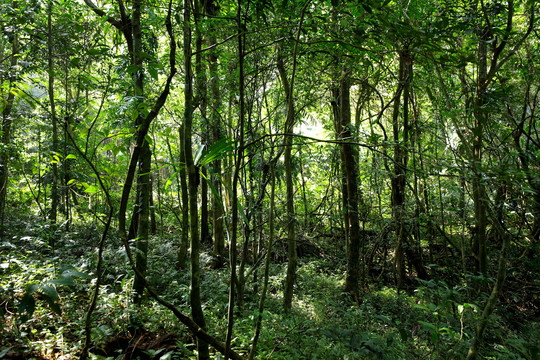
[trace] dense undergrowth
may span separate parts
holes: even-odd
[[[433,279],[425,281],[415,280],[409,291],[398,291],[387,284],[383,277],[366,285],[359,305],[343,292],[346,260],[340,250],[341,244],[331,240],[319,244],[320,255],[300,258],[293,311],[289,314],[282,312],[281,299],[286,270],[282,263],[274,262],[271,267],[269,293],[263,316],[263,328],[258,347],[260,359],[460,359],[465,357],[474,332],[475,322],[481,312],[486,295],[456,278],[444,274],[452,269],[432,266]],[[0,340],[0,359],[75,359],[82,346],[84,322],[94,279],[100,230],[96,226],[72,225],[68,231],[64,224],[55,230],[34,217],[9,219],[9,237],[1,243],[0,286],[1,321]],[[147,297],[141,307],[134,307],[130,294],[133,276],[120,241],[113,234],[109,237],[105,254],[105,280],[93,318],[91,355],[95,359],[192,359],[196,358],[194,339],[172,314]],[[486,359],[537,359],[540,353],[537,303],[533,300],[539,289],[531,280],[528,295],[526,286],[510,280],[517,275],[510,270],[508,284],[490,322],[481,354]],[[149,264],[149,279],[165,298],[189,315],[189,270],[175,267],[176,233],[153,236]],[[208,250],[202,254],[202,297],[209,333],[224,340],[227,324],[228,268],[212,269],[212,259]],[[233,343],[234,349],[243,354],[248,353],[253,332],[260,286],[251,281],[247,284],[245,304],[237,313]],[[260,268],[258,280],[263,276]],[[214,353],[216,360],[222,357]]]

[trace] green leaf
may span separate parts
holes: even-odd
[[[110,142],[110,143],[105,144],[102,149],[103,152],[109,151],[113,149],[115,146],[114,142]]]
[[[104,53],[104,49],[99,49],[91,48],[93,49],[88,49],[87,52],[89,55],[99,55]]]
[[[399,326],[398,331],[402,340],[403,341],[407,341],[410,336],[411,338],[411,332],[404,328],[400,327]]]
[[[50,307],[56,314],[61,315],[62,313],[61,309],[58,303],[57,304],[54,300],[47,296],[43,296],[43,297]]]
[[[199,166],[203,166],[208,164],[214,161],[224,157],[232,152],[234,148],[233,146],[233,142],[226,139],[221,139],[212,145],[208,150],[200,162]]]
[[[199,164],[199,160],[201,159],[203,151],[204,151],[205,145],[201,145],[197,150],[197,151],[196,155],[194,159],[194,163],[198,166],[201,166],[201,164]]]
[[[9,347],[2,349],[0,352],[0,359],[4,358],[11,349],[11,347]]]
[[[158,80],[158,72],[156,68],[154,68],[150,67],[149,69],[148,67],[148,71],[150,75],[154,80]]]
[[[75,285],[75,284],[74,280],[70,277],[66,277],[66,278],[53,279],[53,280],[48,281],[48,283],[58,285],[62,285],[71,286]]]
[[[91,279],[94,277],[86,273],[81,272],[75,269],[71,269],[73,270],[68,270],[64,272],[61,273],[62,277],[76,277],[86,279]]]
[[[68,159],[77,159],[77,158],[76,156],[72,154],[69,154],[65,157],[66,161]]]
[[[32,293],[27,291],[24,295],[19,304],[18,311],[20,316],[26,312],[27,316],[21,319],[24,321],[28,320],[33,314],[33,313],[35,309],[35,300],[33,296],[32,297]]]
[[[428,322],[422,321],[418,321],[419,323],[423,325],[424,329],[427,330],[431,332],[437,332],[437,327],[433,324]]]
[[[383,315],[375,315],[374,317],[385,322],[389,324],[392,324],[392,320],[389,318]]]
[[[93,185],[90,185],[83,191],[90,194],[93,194],[99,191],[99,188],[97,186]]]
[[[167,180],[165,186],[166,191],[170,186],[177,175],[179,171],[178,170],[174,172]]]
[[[413,307],[416,308],[428,311],[430,310],[427,306],[419,304],[414,304]]]
[[[41,285],[41,290],[44,296],[48,297],[52,300],[55,301],[59,298],[57,290],[53,287],[48,285],[43,285],[42,287]]]
[[[79,57],[75,57],[70,60],[70,65],[73,67],[77,67],[79,64],[81,59]]]

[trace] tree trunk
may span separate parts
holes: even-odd
[[[535,118],[532,114],[528,115],[530,108],[527,103],[529,101],[530,97],[531,84],[528,84],[525,96],[526,102],[525,100],[520,120],[514,135],[514,145],[518,152],[521,166],[533,195],[531,201],[531,213],[533,216],[533,223],[529,236],[531,240],[531,250],[535,246],[540,243],[540,178],[531,171],[530,158],[531,149],[529,149],[530,140],[526,142],[526,148],[524,149],[521,144],[521,139],[523,135],[526,135],[524,128],[525,123],[528,116],[531,123],[530,125],[531,129],[534,125]],[[529,251],[530,255],[534,254],[534,251]]]
[[[197,191],[200,180],[198,170],[195,166],[192,149],[193,123],[193,86],[191,38],[191,2],[188,0],[184,0],[184,60],[185,82],[184,92],[185,98],[184,123],[185,129],[184,148],[186,164],[188,175],[189,208],[190,220],[191,248],[190,260],[191,268],[191,278],[190,301],[192,315],[193,319],[201,328],[205,329],[206,325],[201,303],[200,292],[200,242],[198,224],[198,216]],[[198,337],[197,341],[198,359],[203,360],[209,359],[209,352],[208,343]]]
[[[294,119],[294,105],[291,85],[288,79],[284,65],[282,56],[280,56],[277,63],[287,102],[287,117],[285,122],[284,155],[286,194],[287,226],[288,261],[286,281],[284,292],[283,305],[286,311],[290,311],[292,304],[293,292],[296,275],[297,260],[296,243],[296,225],[294,203],[294,189],[292,169],[292,150]]]
[[[13,85],[16,79],[15,75],[19,49],[18,48],[18,34],[15,32],[13,36],[11,47],[9,78],[9,84],[7,97],[1,96],[7,99],[2,112],[2,135],[1,137],[3,150],[0,153],[0,234],[0,238],[4,238],[5,213],[8,185],[11,134],[13,102],[15,97],[13,89]],[[13,1],[14,8],[17,8],[17,1]]]
[[[201,52],[203,41],[202,33],[200,29],[200,22],[202,18],[202,13],[205,9],[200,5],[199,0],[195,0],[194,5],[195,29],[196,37],[195,41],[196,45],[195,66],[195,92],[199,102],[198,106],[201,116],[202,123],[201,146],[207,146],[209,142],[207,114],[207,84],[206,68],[203,63],[203,57]],[[203,167],[201,171],[204,177],[201,181],[201,232],[200,236],[202,245],[210,242],[210,237],[208,220],[208,185],[205,178],[207,178],[207,170]]]
[[[269,215],[269,232],[267,252],[266,254],[264,271],[263,286],[259,301],[258,312],[255,325],[255,330],[248,358],[250,360],[254,359],[257,349],[257,345],[262,325],[262,318],[268,285],[269,279],[269,271],[271,260],[271,255],[273,247],[275,233],[274,226],[275,193],[275,176],[273,164],[271,164],[270,174],[271,178],[270,208]]]
[[[344,142],[342,146],[343,158],[344,162],[342,166],[345,170],[347,194],[347,207],[346,209],[348,222],[347,225],[349,236],[347,246],[347,271],[345,283],[345,290],[351,294],[356,302],[359,303],[359,284],[360,266],[359,262],[360,252],[360,229],[358,199],[357,167],[356,160],[358,156],[356,148],[351,144],[347,142],[353,142],[353,134],[351,130],[350,89],[350,76],[349,69],[344,67],[340,84],[340,109],[341,137]]]
[[[137,212],[134,217],[137,219],[137,238],[135,246],[137,247],[136,261],[137,268],[143,276],[146,272],[147,264],[148,241],[150,226],[150,221],[149,217],[150,211],[151,183],[150,177],[151,165],[151,151],[148,141],[144,140],[141,147],[141,151],[138,164],[139,168],[138,172],[137,185],[139,197],[135,209]],[[133,0],[132,5],[132,20],[133,60],[136,70],[133,77],[134,85],[134,94],[137,98],[137,104],[142,103],[144,95],[143,86],[142,43],[141,18],[141,0]],[[139,276],[135,276],[133,288],[135,292],[134,297],[135,303],[140,304],[144,288],[144,284]],[[140,127],[145,119],[139,111],[136,121],[136,126]]]
[[[213,164],[213,169],[214,175],[211,181],[215,191],[212,198],[213,232],[213,250],[218,259],[218,266],[222,265],[225,258],[225,236],[223,220],[224,213],[223,209],[221,176],[222,168],[221,159],[216,159]],[[219,82],[218,57],[218,52],[212,49],[208,55],[210,79],[210,112],[211,142],[215,144],[223,138],[222,129],[222,124],[220,114],[220,108],[222,103]],[[218,5],[213,1],[206,1],[206,10],[208,15],[212,17],[218,15],[219,11]],[[217,43],[216,33],[217,29],[215,22],[211,22],[209,34],[209,46],[215,46]]]
[[[52,12],[53,2],[50,0],[48,7],[48,38],[47,42],[48,52],[48,94],[49,98],[52,127],[52,149],[51,151],[53,160],[52,163],[52,171],[51,196],[51,209],[49,215],[49,219],[53,224],[57,222],[58,196],[58,158],[56,158],[58,150],[58,141],[57,118],[55,105],[54,90],[55,75],[54,74],[53,43],[52,20]]]
[[[239,94],[239,117],[238,121],[239,143],[236,153],[234,171],[232,183],[231,205],[232,215],[232,222],[231,226],[232,234],[230,241],[229,255],[231,271],[228,310],[228,316],[226,340],[226,347],[225,360],[229,358],[233,333],[235,297],[236,293],[235,288],[237,281],[237,256],[238,210],[238,197],[237,190],[239,179],[239,173],[243,162],[244,146],[245,101],[244,57],[245,33],[245,24],[242,23],[242,0],[238,0],[238,5],[236,17],[238,40],[237,44],[239,76],[238,80]]]
[[[185,263],[187,255],[187,251],[189,246],[189,200],[186,165],[185,146],[185,132],[184,127],[182,124],[179,128],[180,148],[180,168],[179,173],[181,192],[182,227],[181,232],[181,241],[178,252],[177,258],[179,267],[183,267]]]
[[[476,223],[474,234],[475,245],[478,245],[478,269],[481,274],[487,276],[487,247],[486,240],[487,218],[486,208],[488,199],[486,197],[485,185],[483,181],[483,176],[482,155],[483,147],[484,129],[487,119],[487,114],[484,108],[485,104],[485,91],[484,84],[487,80],[487,48],[488,32],[485,28],[478,44],[478,70],[477,89],[473,114],[474,114],[475,125],[472,131],[473,135],[472,146],[472,197],[474,204],[474,211]]]
[[[407,44],[404,48],[399,50],[399,82],[397,91],[394,99],[393,120],[394,152],[394,174],[391,181],[392,189],[391,193],[392,199],[392,207],[395,226],[396,241],[395,260],[396,282],[399,288],[404,287],[406,279],[405,258],[405,249],[408,245],[406,224],[405,207],[406,169],[408,161],[408,151],[407,151],[409,131],[409,88],[412,78],[412,60]],[[402,131],[400,133],[400,124],[399,119],[401,94],[403,97],[403,107],[402,111],[403,115]]]

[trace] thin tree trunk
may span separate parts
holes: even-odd
[[[50,107],[52,126],[52,154],[53,158],[57,156],[58,148],[58,140],[57,119],[54,94],[54,84],[55,80],[54,71],[53,46],[52,15],[53,1],[50,0],[48,7],[48,38],[47,42],[48,50],[48,92]],[[57,222],[58,196],[58,162],[56,158],[52,163],[52,169],[51,198],[51,208],[49,216],[49,219],[53,224]]]
[[[297,260],[296,243],[296,226],[294,202],[294,188],[292,170],[292,148],[294,120],[294,106],[292,94],[292,88],[287,76],[282,57],[280,56],[277,63],[285,94],[287,101],[287,117],[285,122],[284,155],[286,194],[287,227],[288,261],[287,272],[283,300],[283,305],[286,311],[290,311],[292,304],[293,292],[296,275]]]
[[[500,237],[504,240],[500,252],[498,261],[497,276],[495,284],[487,301],[481,316],[477,323],[475,335],[471,343],[466,360],[473,360],[477,358],[480,346],[482,342],[485,331],[489,322],[489,318],[493,311],[502,291],[506,275],[506,254],[510,241],[510,235],[500,222],[496,219],[496,215],[492,213],[491,216],[495,229]]]
[[[9,79],[9,83],[7,99],[2,112],[2,137],[1,135],[3,151],[1,151],[0,162],[0,238],[3,238],[5,234],[4,230],[5,220],[5,210],[7,195],[9,175],[9,168],[11,133],[13,104],[15,97],[14,92],[12,91],[14,83],[16,79],[15,74],[19,50],[18,47],[18,34],[14,32],[11,48]],[[17,8],[18,1],[14,1],[13,4],[14,8]],[[38,143],[40,143],[40,139],[38,139]]]
[[[190,299],[191,311],[193,319],[201,328],[206,329],[206,324],[202,307],[200,293],[200,242],[198,224],[198,216],[197,191],[200,179],[197,169],[195,166],[192,149],[193,123],[193,90],[192,55],[191,44],[192,40],[191,19],[191,2],[188,0],[184,0],[184,60],[185,82],[184,92],[185,98],[184,123],[185,129],[184,148],[186,164],[188,175],[188,182],[191,246],[190,262],[191,266],[191,280]],[[208,343],[198,337],[197,342],[198,360],[204,360],[209,359],[209,352]]]
[[[177,257],[179,267],[183,267],[186,261],[189,244],[189,200],[186,165],[185,148],[185,134],[184,127],[182,124],[179,128],[180,148],[180,168],[179,173],[181,192],[182,225],[181,236],[181,241]]]
[[[293,292],[294,286],[296,279],[297,257],[296,242],[296,224],[294,204],[294,188],[292,170],[292,152],[293,132],[295,121],[294,94],[294,85],[296,72],[298,45],[306,10],[311,0],[306,0],[301,13],[301,17],[298,25],[292,58],[292,71],[290,83],[288,80],[282,60],[281,55],[278,59],[278,68],[282,81],[287,99],[287,117],[285,123],[285,136],[284,143],[285,151],[284,156],[286,195],[288,242],[288,260],[287,273],[283,301],[283,305],[286,312],[291,310],[292,306]]]
[[[357,157],[355,146],[346,142],[352,141],[350,99],[350,76],[348,68],[344,68],[342,75],[340,87],[341,105],[341,131],[344,142],[342,146],[343,152],[344,167],[346,176],[347,192],[348,197],[347,202],[348,206],[346,210],[347,211],[349,240],[347,246],[347,271],[345,283],[345,290],[351,294],[356,302],[359,302],[360,248],[360,231],[359,220],[357,172],[358,172],[356,161]]]
[[[136,216],[137,220],[137,235],[136,246],[137,250],[136,259],[136,265],[141,274],[145,275],[147,266],[148,240],[150,229],[150,208],[151,186],[150,174],[151,170],[151,152],[149,144],[145,139],[142,144],[139,160],[139,166],[137,182],[139,197],[137,202],[138,207]],[[132,16],[133,58],[133,62],[137,70],[134,73],[134,93],[137,98],[137,104],[143,101],[144,93],[143,89],[142,48],[141,14],[142,0],[133,0],[132,5]],[[133,288],[135,292],[134,297],[135,303],[140,304],[144,288],[144,284],[139,276],[135,276]],[[141,126],[144,120],[143,116],[139,113],[136,120],[136,126]]]
[[[394,174],[392,180],[392,206],[395,225],[396,241],[395,259],[396,281],[399,288],[404,287],[406,278],[405,259],[405,247],[408,246],[404,204],[405,200],[406,176],[406,169],[408,161],[408,155],[407,148],[408,144],[409,128],[408,118],[409,114],[409,86],[411,82],[412,72],[412,59],[407,45],[404,48],[399,50],[399,80],[398,89],[394,99],[393,120],[394,148]],[[400,140],[400,126],[399,119],[401,94],[403,97],[403,120]]]
[[[479,40],[478,45],[478,80],[474,111],[475,124],[473,129],[472,154],[472,159],[471,164],[473,168],[472,181],[472,197],[474,204],[474,211],[476,223],[474,235],[475,237],[475,242],[478,246],[478,269],[481,274],[487,276],[487,247],[486,240],[487,218],[487,200],[484,196],[486,195],[485,186],[482,173],[483,172],[482,159],[484,129],[487,119],[487,114],[484,108],[485,104],[485,93],[483,85],[487,78],[487,50],[488,30],[484,29],[483,34]]]
[[[223,214],[222,187],[220,178],[222,174],[222,162],[218,158],[213,165],[214,178],[212,176],[212,185],[215,191],[212,200],[213,228],[213,236],[214,252],[218,259],[218,266],[221,266],[225,257],[225,237],[223,219]],[[210,79],[210,107],[211,141],[215,144],[223,138],[221,117],[219,111],[222,103],[219,84],[218,55],[217,51],[211,50],[208,55]],[[218,16],[219,8],[215,1],[207,1],[206,10],[209,16]],[[213,46],[217,44],[217,39],[215,34],[217,30],[215,22],[212,22],[210,26],[209,39],[209,46]]]
[[[207,114],[207,84],[206,68],[203,63],[203,57],[201,51],[203,43],[203,39],[200,22],[203,16],[202,12],[206,9],[196,0],[194,4],[195,30],[195,42],[196,46],[195,65],[195,92],[199,102],[198,106],[202,120],[202,126],[203,130],[201,136],[201,144],[204,146],[209,143]],[[202,167],[201,171],[204,177],[201,181],[201,231],[200,236],[201,240],[201,244],[205,244],[209,242],[210,238],[208,219],[208,185],[205,178],[207,178],[207,169]]]
[[[226,340],[226,347],[225,360],[228,360],[231,349],[234,321],[234,315],[235,297],[236,293],[235,286],[237,282],[237,251],[238,215],[238,197],[237,190],[239,179],[239,173],[243,162],[244,146],[245,106],[245,90],[244,67],[245,24],[242,21],[242,0],[238,0],[238,7],[236,17],[236,21],[238,37],[238,57],[239,75],[238,82],[239,90],[239,117],[238,121],[239,143],[236,153],[234,171],[232,183],[232,202],[231,206],[232,216],[232,221],[231,226],[232,234],[230,242],[229,254],[231,270],[229,299],[228,308],[228,318]]]
[[[257,351],[257,345],[262,325],[262,318],[268,285],[269,279],[269,271],[271,260],[271,256],[273,248],[274,238],[275,234],[274,225],[275,197],[275,177],[273,163],[270,170],[271,182],[270,204],[269,219],[269,234],[264,273],[263,286],[259,301],[258,312],[255,327],[255,332],[252,341],[252,343],[248,358],[250,360],[254,359],[254,357]]]

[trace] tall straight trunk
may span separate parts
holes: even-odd
[[[15,96],[12,90],[16,77],[15,75],[19,49],[18,41],[19,43],[18,33],[14,32],[11,48],[9,77],[9,83],[7,99],[2,112],[2,135],[1,137],[3,149],[0,156],[0,238],[4,238],[5,210],[7,195],[9,173],[9,162],[10,156],[9,152],[11,139],[12,113]],[[18,1],[14,1],[13,4],[14,8],[17,8]],[[4,54],[0,54],[1,58]]]
[[[53,43],[52,18],[53,1],[50,0],[48,7],[48,37],[47,41],[48,53],[48,92],[50,107],[52,126],[52,153],[54,157],[58,151],[58,138],[57,119],[54,94],[54,86],[55,78],[54,74]],[[51,208],[49,216],[49,219],[52,223],[56,223],[57,219],[58,199],[58,168],[57,161],[53,161],[52,166],[51,200]]]
[[[292,169],[292,152],[294,117],[294,107],[291,84],[288,79],[281,54],[277,63],[285,94],[287,101],[287,117],[285,123],[284,154],[285,179],[286,189],[287,232],[288,246],[288,260],[287,273],[283,301],[283,305],[286,311],[290,310],[292,306],[293,291],[296,275],[297,260],[296,243],[296,226],[294,202],[294,187]]]
[[[405,253],[408,235],[406,228],[405,208],[406,168],[408,160],[408,151],[407,151],[409,131],[409,87],[411,82],[412,72],[412,59],[407,45],[404,48],[399,50],[399,80],[398,89],[394,101],[393,117],[394,155],[394,172],[391,183],[392,187],[392,207],[395,225],[396,242],[395,259],[396,280],[398,288],[402,288],[405,284],[406,277],[405,262]],[[402,127],[399,120],[400,110],[400,100],[403,94]],[[402,129],[400,133],[400,126]]]
[[[63,154],[66,155],[68,154],[67,143],[68,145],[68,135],[67,133],[70,120],[70,93],[71,95],[69,76],[67,63],[64,69],[64,84],[65,104],[64,127],[63,126],[64,134],[63,133],[64,139]],[[70,164],[69,159],[64,159],[63,166],[63,184],[62,182],[64,205],[64,211],[67,219],[66,224],[66,231],[70,232],[71,214],[71,208],[69,198],[70,193],[70,189],[68,185],[70,173]]]
[[[345,166],[346,161],[343,146],[340,146],[339,151],[340,160],[338,165],[341,179],[341,189],[342,211],[341,211],[343,220],[342,224],[345,236],[345,250],[349,243],[349,239],[350,235],[349,230],[349,213],[347,209],[349,208],[348,203],[349,199],[347,183],[347,176]],[[331,102],[333,113],[335,135],[337,139],[342,138],[341,113],[341,96],[340,87],[339,83],[333,86],[331,90],[333,98]],[[337,70],[335,73],[335,78],[341,78]]]
[[[484,108],[485,104],[485,89],[483,84],[487,81],[487,42],[489,39],[489,32],[485,28],[478,42],[478,70],[477,89],[473,113],[475,122],[473,130],[472,151],[472,197],[474,203],[475,225],[474,240],[478,247],[478,269],[481,274],[487,275],[487,247],[486,240],[487,218],[487,201],[485,187],[482,172],[482,161],[484,129],[487,119],[487,114]]]
[[[331,89],[332,98],[331,102],[334,124],[334,128],[336,139],[341,138],[343,129],[341,122],[342,99],[341,92],[341,82],[342,74],[340,74],[340,65],[342,61],[342,55],[340,52],[332,69],[332,77],[334,80]],[[344,246],[347,252],[350,235],[348,203],[349,199],[347,183],[347,174],[345,166],[346,160],[345,161],[344,147],[340,145],[339,150],[340,155],[339,168],[341,179],[341,194],[342,208],[340,212],[343,220],[342,225],[344,231],[345,239]],[[340,32],[338,17],[338,11],[339,1],[334,1],[331,16],[331,20],[334,31]]]
[[[284,292],[283,305],[286,312],[292,308],[292,304],[294,284],[296,280],[297,257],[296,246],[296,221],[294,203],[294,189],[292,169],[292,154],[293,132],[295,121],[294,94],[294,87],[296,71],[298,46],[306,10],[311,0],[306,0],[302,10],[300,19],[297,30],[292,57],[292,74],[289,82],[283,63],[281,54],[278,58],[278,69],[283,85],[287,101],[287,115],[285,123],[284,157],[286,192],[286,197],[288,241],[288,261],[286,281]]]
[[[235,297],[236,293],[235,286],[237,282],[237,258],[238,216],[238,198],[237,189],[239,180],[240,170],[243,162],[244,146],[245,100],[244,56],[245,34],[245,25],[242,21],[242,0],[238,0],[236,20],[238,39],[237,47],[238,53],[239,76],[238,80],[239,94],[239,117],[238,121],[239,143],[236,153],[234,171],[232,183],[231,205],[232,217],[231,229],[232,233],[230,244],[229,254],[231,270],[228,310],[228,318],[226,340],[226,347],[225,360],[229,358],[233,333]]]
[[[194,2],[195,30],[195,43],[196,47],[195,64],[195,88],[196,96],[199,100],[198,107],[201,115],[202,123],[202,127],[201,142],[203,146],[208,145],[210,139],[208,135],[207,106],[207,83],[206,68],[203,62],[203,57],[201,51],[203,43],[203,39],[200,22],[205,9],[198,0]],[[208,185],[205,179],[201,179],[201,223],[200,232],[201,243],[208,243],[210,239],[209,226],[208,222],[209,218],[208,207]],[[205,167],[200,170],[206,179],[207,177],[207,171]]]
[[[358,302],[360,266],[359,262],[360,252],[360,235],[358,183],[357,184],[358,171],[356,161],[358,156],[356,148],[351,144],[353,135],[351,131],[350,89],[350,76],[349,69],[344,67],[340,84],[341,109],[340,113],[343,143],[342,148],[344,162],[342,167],[345,169],[347,193],[348,197],[347,202],[347,214],[348,222],[347,226],[348,230],[349,238],[347,245],[347,271],[345,283],[345,291],[351,293],[356,302]]]
[[[200,297],[200,242],[198,224],[198,208],[197,199],[198,185],[200,180],[198,172],[195,166],[192,149],[193,123],[193,84],[191,38],[192,34],[191,27],[191,2],[188,0],[184,0],[184,40],[183,45],[184,49],[184,64],[185,80],[184,93],[185,99],[184,122],[185,129],[184,148],[186,164],[188,175],[189,208],[190,220],[191,248],[190,260],[191,270],[191,280],[190,299],[191,311],[193,319],[201,328],[205,329],[206,325]],[[209,359],[209,352],[208,343],[199,338],[197,340],[198,359],[203,360]]]
[[[221,197],[222,193],[222,188],[220,179],[222,168],[220,158],[214,162],[214,168],[213,170],[215,175],[212,179],[212,184],[215,190],[212,201],[213,229],[214,253],[220,258],[219,263],[221,264],[222,260],[225,256],[225,237],[223,221],[223,202]],[[210,102],[211,114],[210,114],[212,142],[215,143],[219,141],[223,138],[221,120],[219,112],[221,105],[221,96],[219,87],[218,58],[217,52],[213,51],[209,53],[210,89]],[[214,29],[210,34],[209,41],[211,46],[217,43]],[[211,6],[209,10],[209,15],[213,16],[217,15],[217,7]]]
[[[186,165],[185,146],[185,132],[184,127],[182,124],[179,128],[180,150],[180,168],[179,173],[181,193],[182,224],[181,239],[177,257],[179,267],[183,267],[186,260],[188,247],[189,247],[189,200]]]
[[[475,360],[478,356],[479,350],[482,343],[485,331],[489,323],[489,319],[502,292],[506,276],[506,264],[507,250],[510,244],[511,235],[501,222],[497,221],[496,214],[490,209],[488,209],[492,223],[497,234],[502,240],[502,245],[498,259],[497,274],[495,283],[487,300],[482,313],[477,323],[474,336],[470,344],[469,350],[466,359],[469,360]]]
[[[134,219],[136,216],[137,222],[137,239],[135,244],[137,249],[136,262],[137,268],[143,276],[146,272],[147,264],[148,241],[150,226],[150,221],[149,217],[150,211],[151,183],[150,177],[151,165],[151,151],[148,141],[144,140],[141,147],[141,151],[138,162],[138,175],[137,179],[138,199],[137,203],[138,207],[135,208]],[[133,77],[134,83],[134,94],[137,99],[136,104],[142,103],[144,94],[143,87],[142,42],[141,20],[142,0],[133,0],[132,5],[132,20],[133,60],[136,70]],[[144,285],[139,275],[135,276],[133,288],[135,292],[134,299],[135,303],[140,303],[144,289]],[[141,126],[144,119],[143,115],[139,113],[136,119],[136,126]]]
[[[275,176],[273,163],[270,170],[271,182],[270,205],[268,223],[269,221],[269,232],[267,252],[266,254],[264,271],[263,286],[259,301],[258,312],[255,325],[255,330],[248,358],[250,360],[254,359],[254,357],[257,351],[257,345],[262,325],[262,316],[264,311],[264,307],[268,286],[270,265],[275,233],[274,226],[275,195]]]

